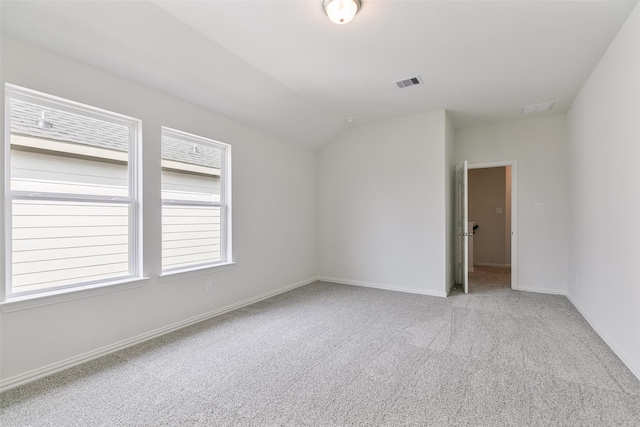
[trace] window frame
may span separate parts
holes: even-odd
[[[3,257],[5,285],[0,287],[0,303],[52,296],[77,291],[104,287],[142,279],[142,200],[141,133],[142,125],[141,120],[74,101],[11,84],[5,82],[5,112],[4,116],[5,132],[3,144],[4,162],[4,234],[5,240]],[[83,194],[18,191],[11,189],[11,98],[47,108],[54,109],[126,127],[129,131],[129,141],[127,157],[128,196],[103,196]],[[93,203],[106,205],[111,204],[128,206],[129,214],[128,235],[128,257],[129,269],[128,274],[112,278],[85,281],[74,284],[61,285],[43,289],[19,292],[13,292],[12,286],[13,276],[13,200]]]
[[[167,127],[161,126],[161,147],[164,136],[172,137],[190,143],[212,147],[221,151],[220,160],[220,201],[214,202],[166,199],[161,196],[161,210],[166,206],[207,207],[220,207],[220,261],[202,263],[165,269],[163,264],[164,248],[161,248],[161,279],[184,273],[192,272],[197,273],[207,269],[227,267],[235,263],[232,256],[231,197],[231,145],[223,142]],[[163,237],[164,229],[163,216],[161,211],[161,241]],[[163,190],[162,174],[161,176],[161,194]]]

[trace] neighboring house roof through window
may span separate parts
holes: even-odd
[[[21,100],[11,99],[11,133],[13,134],[85,145],[122,152],[126,152],[129,143],[128,138],[128,129],[122,126],[55,109],[46,109],[47,118],[53,125],[53,129],[42,129],[36,125],[36,121],[41,117],[42,107]],[[166,136],[162,148],[162,158],[168,160],[189,164],[216,168],[220,169],[220,150],[206,145],[198,145],[197,153],[194,153],[193,144],[189,142]]]
[[[181,140],[168,135],[163,136],[162,151],[162,158],[179,162],[220,169],[221,150],[204,144],[197,144],[197,153],[192,152],[194,144],[188,141]]]
[[[122,126],[55,109],[46,109],[47,118],[53,125],[53,129],[40,129],[35,122],[40,118],[43,108],[39,106],[12,98],[11,103],[11,133],[16,134],[87,145],[119,151],[126,152],[129,144],[129,130]]]

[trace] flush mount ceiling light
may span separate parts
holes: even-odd
[[[325,12],[331,21],[337,24],[345,24],[351,21],[359,10],[361,6],[361,0],[324,0],[322,6]]]
[[[38,120],[35,121],[35,123],[39,128],[44,129],[52,129],[53,127],[52,123],[46,119],[46,111],[42,111],[41,116]]]

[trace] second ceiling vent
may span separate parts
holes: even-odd
[[[394,82],[395,84],[398,88],[402,88],[423,84],[423,80],[420,76],[416,76],[411,78],[401,80]]]

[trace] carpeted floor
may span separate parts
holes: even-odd
[[[446,299],[318,282],[130,348],[2,394],[0,420],[1,426],[280,426],[408,425],[433,426],[640,426],[640,383],[595,333],[565,297],[514,291],[497,285],[466,295],[458,292]]]
[[[474,272],[469,274],[469,284],[470,292],[483,292],[488,289],[493,288],[511,288],[511,269],[509,268],[490,267],[482,266],[474,266]]]

